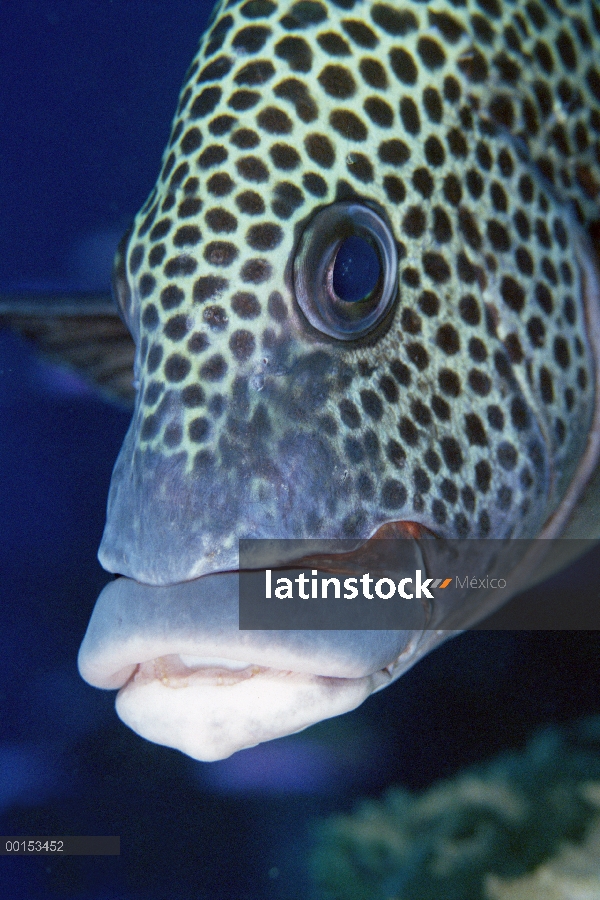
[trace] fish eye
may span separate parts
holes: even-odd
[[[382,217],[369,207],[353,200],[334,204],[319,211],[308,224],[302,235],[294,262],[294,282],[297,301],[309,322],[323,333],[341,340],[355,340],[369,333],[379,324],[388,312],[397,295],[397,249],[391,229]]]

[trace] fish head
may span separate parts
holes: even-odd
[[[477,44],[468,21],[412,2],[402,11],[384,4],[338,4],[250,1],[219,6],[183,88],[158,182],[122,243],[115,266],[115,294],[135,341],[137,396],[133,418],[114,470],[99,560],[107,570],[122,576],[104,591],[79,657],[84,678],[107,687],[128,683],[119,699],[121,715],[150,737],[208,759],[350,708],[413,662],[435,639],[400,631],[364,634],[360,651],[353,637],[239,637],[231,604],[236,597],[239,538],[369,540],[382,528],[449,538],[529,537],[559,532],[597,458],[598,277],[585,231],[504,124],[494,120],[494,90],[477,77]]]

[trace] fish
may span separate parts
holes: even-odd
[[[118,247],[113,274],[113,297],[133,342],[134,414],[114,469],[99,560],[114,577],[99,596],[79,653],[79,672],[92,686],[119,690],[115,706],[121,719],[141,736],[203,760],[215,760],[354,708],[398,677],[442,641],[490,611],[435,603],[428,629],[400,631],[241,631],[238,623],[239,539],[350,541],[368,553],[377,537],[404,537],[408,562],[418,568],[424,539],[600,537],[599,271],[600,119],[600,7],[595,0],[396,0],[223,0],[215,9],[183,86],[157,183]],[[538,567],[530,582],[567,563],[569,552]]]

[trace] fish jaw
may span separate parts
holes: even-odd
[[[218,760],[261,742],[297,732],[321,720],[350,711],[409,668],[425,652],[449,634],[430,632],[421,648],[422,631],[240,631],[238,625],[238,572],[220,573],[168,587],[147,586],[123,577],[108,584],[100,595],[79,653],[78,667],[83,678],[94,686],[107,689],[120,688],[115,707],[122,721],[147,740],[175,748],[198,760]]]

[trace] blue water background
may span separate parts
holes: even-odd
[[[119,858],[0,859],[0,896],[18,900],[228,900],[232,897],[292,900],[308,895],[304,859],[313,816],[351,808],[357,797],[376,796],[395,781],[417,790],[501,749],[520,746],[536,727],[600,711],[600,644],[596,633],[471,633],[449,643],[352,714],[214,764],[202,764],[139,739],[119,722],[113,710],[114,695],[92,689],[79,679],[74,660],[95,600],[107,578],[96,561],[111,470],[129,419],[127,413],[100,400],[76,378],[39,361],[22,341],[0,332],[0,834],[119,834],[122,848]],[[182,80],[211,8],[202,2],[133,0],[21,0],[0,4],[0,290],[106,290],[114,244],[153,186]],[[598,555],[553,583],[568,598],[576,590],[598,595]]]

